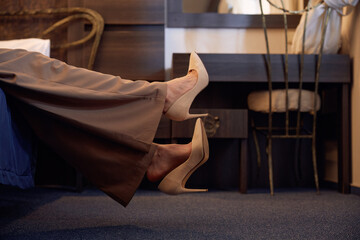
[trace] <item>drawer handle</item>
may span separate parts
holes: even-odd
[[[211,137],[215,135],[217,131],[217,130],[220,126],[220,118],[218,116],[214,116],[210,114],[206,117],[205,116],[204,123],[205,130],[206,132],[208,137]]]

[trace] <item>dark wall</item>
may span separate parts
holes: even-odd
[[[118,1],[104,0],[100,1],[96,0],[85,0],[81,1],[73,0],[69,2],[69,6],[79,6],[93,9],[100,13],[104,19],[105,23],[105,27],[101,43],[100,42],[99,51],[95,63],[94,70],[115,75],[120,75],[122,78],[134,80],[140,79],[151,80],[164,80],[164,0],[116,0]],[[87,59],[90,51],[85,48],[82,56]],[[90,30],[85,27],[85,32]]]
[[[26,15],[24,16],[0,16],[0,40],[6,40],[24,38],[38,37],[45,29],[49,27],[54,23],[62,17],[60,16],[51,16],[47,15],[37,16],[32,16]],[[35,10],[51,8],[56,8],[67,7],[67,0],[39,0],[35,1],[29,0],[0,0],[0,12],[17,12],[25,10]],[[57,35],[49,35],[49,37],[53,43],[61,43],[67,41],[67,32],[66,28],[62,29],[62,30],[55,33]],[[51,52],[51,56],[62,60],[66,61],[66,51],[55,50]]]

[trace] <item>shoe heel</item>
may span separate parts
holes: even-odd
[[[183,191],[184,193],[188,193],[201,192],[208,192],[208,189],[192,189],[184,188]]]
[[[207,113],[203,114],[188,114],[185,119],[185,120],[195,118],[207,117],[209,114]]]
[[[163,181],[162,180],[158,186],[158,188],[159,190],[170,195],[176,195],[186,193],[204,192],[208,192],[208,189],[191,189],[183,187],[182,184],[176,181],[174,181],[171,179],[165,178]]]
[[[175,121],[182,121],[190,119],[195,118],[207,117],[209,115],[208,113],[200,114],[190,114],[187,109],[185,114],[183,111],[179,111],[176,107],[171,107],[165,115],[166,116],[171,119]]]

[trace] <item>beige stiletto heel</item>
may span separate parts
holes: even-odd
[[[161,182],[158,187],[160,191],[168,194],[175,195],[183,193],[194,192],[206,192],[208,189],[188,189],[184,187],[188,179],[194,171],[208,160],[209,156],[209,149],[208,142],[206,134],[202,120],[199,117],[196,122],[192,140],[192,151],[188,159],[182,164],[169,173]]]
[[[195,97],[208,85],[209,79],[206,69],[198,55],[193,51],[190,56],[188,72],[193,70],[197,71],[198,79],[194,87],[183,95],[173,103],[165,114],[165,116],[172,120],[181,121],[192,118],[201,117],[207,116],[209,114],[190,114],[189,109]]]

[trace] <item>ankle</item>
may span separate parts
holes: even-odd
[[[191,143],[184,145],[173,144],[167,145],[159,145],[153,156],[152,161],[147,171],[147,177],[149,181],[153,182],[157,181],[161,179],[171,171],[181,164],[190,156],[191,152]]]
[[[163,112],[165,113],[176,100],[190,90],[196,85],[197,77],[197,72],[193,70],[191,70],[186,76],[179,78],[174,79],[167,82],[167,93]]]

